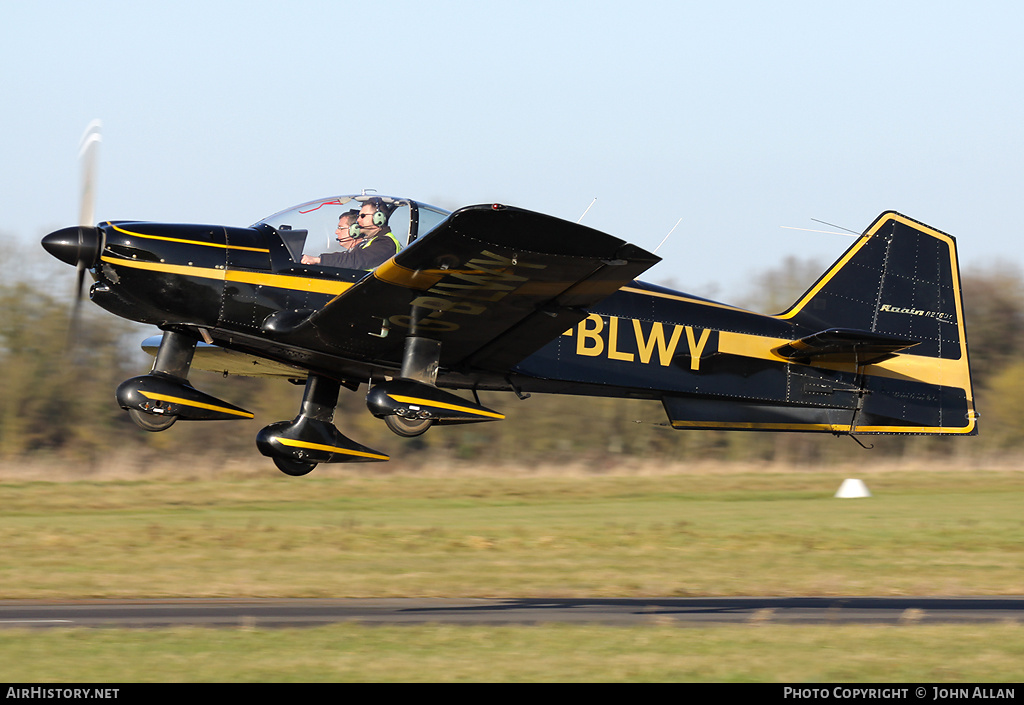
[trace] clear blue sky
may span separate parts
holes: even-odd
[[[1016,2],[560,2],[350,2],[176,0],[170,3],[11,0],[0,9],[0,133],[0,238],[28,241],[77,220],[79,138],[91,118],[103,119],[96,217],[245,225],[302,200],[371,188],[448,207],[498,201],[575,220],[598,198],[583,222],[653,250],[681,217],[679,227],[659,253],[666,259],[643,278],[731,301],[746,290],[752,274],[780,264],[787,254],[833,261],[850,243],[849,238],[782,229],[786,226],[825,229],[813,217],[860,231],[882,210],[895,209],[958,237],[963,266],[1024,262],[1015,211],[1024,188],[1023,4]]]

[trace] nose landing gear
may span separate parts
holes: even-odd
[[[320,463],[365,462],[377,462],[390,460],[389,456],[357,443],[340,433],[333,424],[333,416],[341,386],[337,381],[311,374],[307,380],[299,415],[292,420],[274,423],[262,429],[257,436],[257,447],[262,454],[272,459],[280,470],[288,475],[299,476],[309,473]]]

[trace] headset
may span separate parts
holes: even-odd
[[[388,219],[388,215],[382,202],[377,199],[366,201],[375,208],[372,218],[372,222],[374,226],[381,227],[387,223]],[[350,236],[354,239],[360,239],[365,236],[357,221],[350,226],[349,231]]]

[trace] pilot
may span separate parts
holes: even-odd
[[[384,203],[377,197],[363,204],[357,215],[354,210],[346,213],[339,220],[339,225],[336,231],[338,242],[348,251],[333,253],[326,253],[318,257],[303,256],[302,263],[344,268],[370,270],[375,268],[396,254],[400,248],[399,241],[392,232],[388,223],[390,213]],[[355,224],[349,225],[347,231],[348,237],[343,237],[344,231],[341,222],[352,214],[357,218]]]

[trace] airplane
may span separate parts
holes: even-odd
[[[117,402],[143,430],[158,432],[182,421],[252,419],[253,413],[198,390],[188,381],[191,369],[287,379],[305,386],[297,416],[265,426],[256,436],[257,449],[287,475],[303,476],[322,463],[388,461],[387,455],[348,438],[333,423],[340,390],[365,388],[368,411],[401,437],[416,437],[434,426],[499,421],[505,415],[482,405],[477,392],[546,393],[659,400],[672,428],[827,433],[854,437],[879,434],[973,436],[977,429],[955,238],[894,211],[884,211],[791,307],[777,315],[760,314],[636,279],[661,258],[611,235],[548,215],[493,202],[449,211],[412,199],[364,192],[307,201],[245,227],[110,220],[93,224],[91,207],[83,206],[80,224],[46,234],[41,243],[51,255],[77,268],[80,300],[85,271],[92,276],[89,299],[114,315],[159,327],[163,334],[142,346],[156,357],[150,372],[124,381],[116,390]],[[324,251],[343,214],[369,205],[402,247],[371,270],[302,264],[303,255]]]

